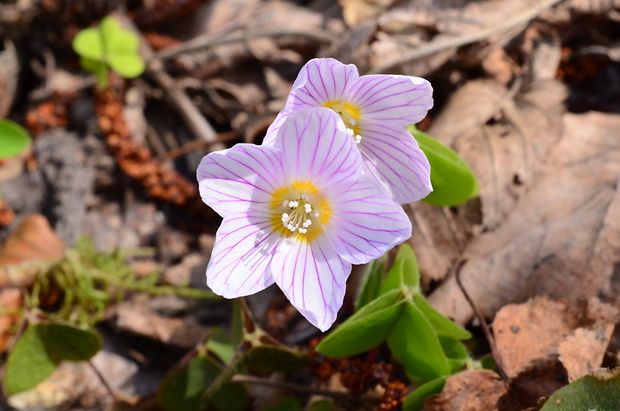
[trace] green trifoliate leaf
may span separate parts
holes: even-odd
[[[387,339],[388,346],[393,354],[403,366],[414,383],[427,382],[450,374],[450,367],[436,332],[424,315],[412,302],[406,302],[403,310],[394,324]]]
[[[15,345],[8,358],[4,378],[6,391],[10,395],[31,389],[44,380],[55,370],[62,360],[81,361],[91,359],[102,347],[102,340],[98,333],[91,329],[86,329],[64,324],[42,322],[29,326]]]
[[[135,78],[139,76],[144,72],[145,64],[142,58],[136,54],[121,54],[116,52],[110,54],[108,57],[108,63],[113,70],[124,78]]]
[[[479,194],[479,187],[478,182],[473,172],[467,163],[453,150],[427,134],[418,130],[415,126],[406,127],[416,139],[420,147],[426,155],[429,161],[431,169],[431,182],[433,186],[433,190],[423,201],[436,206],[455,206],[463,203]]]
[[[206,343],[206,347],[218,357],[225,364],[230,363],[233,359],[235,351],[235,347],[232,345],[231,340],[227,334],[225,333],[223,329],[219,327],[212,328],[212,330]]]
[[[545,403],[540,411],[568,411],[585,410],[608,411],[617,411],[620,406],[620,367],[610,371],[603,369],[595,372],[591,375],[585,376],[562,388],[554,393]]]
[[[316,351],[324,355],[334,357],[345,357],[362,353],[382,343],[390,333],[403,308],[404,296],[400,290],[392,290],[369,303],[363,307],[332,332],[316,347]]]
[[[458,340],[467,340],[473,337],[471,333],[459,326],[451,320],[438,312],[434,309],[422,295],[416,295],[413,300],[413,301],[416,306],[424,315],[439,336],[451,337]]]
[[[0,119],[0,159],[8,158],[19,154],[32,144],[31,138],[28,132],[18,124],[8,119]]]
[[[440,393],[444,387],[447,376],[444,376],[431,381],[415,389],[405,400],[403,404],[403,411],[419,411],[423,408],[425,399],[433,395]]]

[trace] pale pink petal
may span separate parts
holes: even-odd
[[[322,106],[329,101],[340,100],[345,93],[345,90],[359,78],[358,70],[353,64],[345,65],[334,59],[330,58],[319,58],[308,61],[302,68],[293,86],[285,107],[285,111],[290,112],[294,112],[305,107],[317,107]]]
[[[197,170],[197,179],[202,200],[219,214],[223,216],[233,212],[244,211],[259,204],[268,204],[271,200],[271,194],[282,185],[284,175],[282,171],[280,155],[279,151],[271,147],[256,146],[251,144],[238,144],[232,148],[212,153],[203,158]]]
[[[389,75],[368,75],[360,77],[347,94],[350,102],[360,108],[362,120],[370,119],[377,120],[396,126],[405,126],[417,123],[422,120],[433,106],[432,87],[428,81],[417,77]]]
[[[283,123],[286,119],[291,113],[285,112],[287,111],[282,110],[277,116],[273,123],[269,127],[263,140],[262,144],[266,146],[271,146],[274,144],[276,136]]]
[[[210,258],[206,273],[207,277],[207,285],[217,294],[227,298],[233,298],[253,294],[266,288],[275,281],[267,268],[270,264],[281,237],[279,233],[274,231],[270,218],[270,214],[263,211],[250,211],[242,213],[236,213],[225,217],[216,235],[216,242]]]
[[[271,270],[276,283],[282,290],[293,306],[310,322],[322,331],[329,329],[335,320],[338,312],[342,305],[346,286],[346,280],[351,270],[351,265],[340,258],[324,239],[319,237],[314,239],[312,243],[292,239],[287,241],[281,241],[272,261]]]
[[[417,201],[427,196],[432,190],[430,179],[430,165],[423,151],[419,148],[417,143],[410,133],[403,128],[390,126],[380,122],[365,122],[362,126],[362,140],[358,146],[362,153],[367,172],[384,185],[395,201],[401,204]]]
[[[353,264],[363,264],[381,256],[396,245],[401,243],[411,236],[412,226],[409,218],[403,210],[401,206],[391,200],[386,192],[378,186],[376,182],[369,177],[363,176],[358,182],[336,197],[329,199],[333,215],[328,229],[325,234],[332,248],[345,260]]]
[[[301,181],[311,181],[318,187],[326,190],[343,184],[348,185],[352,184],[361,173],[362,165],[362,159],[353,138],[345,132],[345,128],[339,116],[330,109],[322,108],[309,108],[290,115],[279,130],[273,147],[281,149],[284,172],[289,179]]]

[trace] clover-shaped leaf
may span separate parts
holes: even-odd
[[[84,29],[77,34],[73,41],[73,50],[81,56],[80,63],[85,71],[92,72],[97,75],[100,87],[107,87],[108,66],[124,78],[135,78],[142,74],[145,67],[144,60],[138,55],[139,43],[138,37],[130,31],[122,29],[117,21],[111,17],[106,17],[101,22],[99,27]]]

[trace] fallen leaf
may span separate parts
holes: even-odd
[[[576,379],[588,372],[599,368],[613,331],[614,325],[618,318],[618,310],[593,298],[589,300],[555,301],[545,297],[537,297],[523,304],[511,304],[504,307],[498,312],[493,323],[493,332],[497,349],[505,373],[511,379],[509,393],[503,400],[505,404],[500,409],[521,409],[534,406],[540,397],[548,396],[566,384],[570,378]],[[509,403],[516,406],[509,408]]]
[[[458,373],[447,378],[444,388],[440,394],[430,397],[425,402],[424,411],[443,411],[447,410],[454,411],[483,410],[488,411],[499,410],[497,404],[499,400],[507,391],[507,385],[495,372],[483,369],[481,370],[470,370]]]
[[[568,337],[559,346],[558,351],[560,355],[559,359],[568,373],[569,383],[585,375],[595,371],[602,365],[604,356],[611,339],[616,321],[618,321],[618,310],[610,305],[601,303],[595,299],[590,299],[588,306],[588,319],[594,323],[589,328],[577,328],[573,335]]]
[[[64,252],[64,245],[62,241],[53,230],[46,218],[40,214],[36,214],[25,217],[15,230],[6,241],[0,251],[0,266],[13,265],[29,260],[43,260],[58,259],[62,257]],[[3,282],[0,277],[0,284]]]
[[[468,260],[461,273],[462,282],[482,312],[489,317],[507,303],[523,301],[535,295],[548,295],[554,298],[562,298],[566,296],[585,297],[600,295],[619,305],[620,278],[614,272],[620,261],[620,194],[618,190],[618,177],[620,173],[620,143],[616,137],[620,122],[619,115],[591,112],[584,114],[564,114],[561,139],[550,149],[544,149],[552,143],[544,141],[527,150],[541,162],[535,179],[530,179],[528,190],[515,199],[507,200],[515,202],[497,227],[471,240],[463,254]],[[453,277],[442,284],[429,298],[437,309],[461,323],[468,322],[472,313]],[[545,132],[536,133],[532,138],[545,138]],[[546,151],[546,157],[539,157]]]
[[[357,24],[369,19],[377,16],[386,8],[392,4],[395,0],[339,0],[340,6],[341,4],[344,20],[351,28]]]

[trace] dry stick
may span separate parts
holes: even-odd
[[[91,360],[88,360],[87,362],[96,375],[97,377],[108,393],[112,398],[115,398],[116,396],[113,389],[112,388]]]
[[[238,34],[230,34],[206,35],[190,40],[178,45],[169,47],[156,54],[151,58],[154,60],[162,60],[174,57],[184,53],[196,51],[217,46],[239,42],[242,42],[261,37],[276,37],[291,36],[304,37],[323,42],[331,42],[335,39],[333,34],[323,30],[310,31],[294,30],[269,30],[265,31],[246,32]]]
[[[196,137],[207,142],[215,142],[217,133],[194,104],[182,88],[177,85],[175,81],[168,73],[164,71],[162,64],[158,61],[151,61],[146,68],[146,74],[150,76],[163,90],[165,95],[169,101],[186,123],[189,128]],[[141,53],[147,62],[151,60],[154,53],[132,21],[122,14],[115,14],[115,17],[121,22],[121,26],[134,32],[140,38],[140,47]]]
[[[438,41],[421,47],[394,60],[372,70],[370,74],[375,73],[383,73],[397,66],[441,51],[459,47],[480,41],[492,36],[504,33],[520,25],[528,22],[538,16],[539,14],[565,0],[541,0],[534,6],[506,21],[504,24],[479,31],[470,35],[442,41]]]
[[[361,400],[355,398],[349,394],[344,392],[338,392],[327,390],[311,388],[303,385],[274,381],[248,375],[242,375],[238,374],[231,377],[231,382],[253,384],[269,386],[312,395],[319,395],[328,397],[353,403],[359,402]],[[378,402],[378,399],[372,398],[364,398],[364,401]]]
[[[473,310],[480,323],[490,348],[493,357],[496,364],[498,373],[505,382],[510,380],[504,370],[502,358],[497,349],[494,338],[490,331],[488,326],[484,318],[463,286],[461,282],[460,275],[462,269],[467,260],[461,260],[456,268],[455,275],[456,281],[458,286]]]

